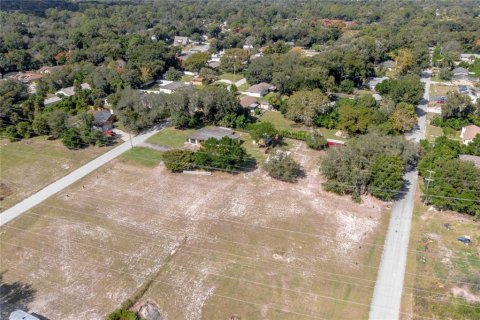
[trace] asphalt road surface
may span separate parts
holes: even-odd
[[[402,298],[405,272],[411,225],[414,203],[414,199],[418,176],[417,171],[410,171],[403,176],[407,182],[405,186],[405,193],[402,198],[396,201],[393,206],[383,252],[372,299],[369,316],[369,320],[396,320],[400,318],[400,310]],[[422,74],[422,81],[425,85],[424,101],[417,107],[418,121],[418,125],[411,133],[406,135],[407,139],[417,142],[425,138],[426,110],[429,97],[430,79],[430,73],[429,71]]]
[[[166,125],[164,124],[157,127],[133,137],[132,136],[132,141],[129,140],[91,161],[67,175],[42,189],[10,208],[4,211],[0,215],[0,226],[4,225],[40,203],[50,197],[79,180],[110,161],[122,154],[133,146],[139,145],[158,132]]]

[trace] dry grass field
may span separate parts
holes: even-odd
[[[115,160],[1,229],[2,255],[2,282],[20,290],[29,290],[24,301],[13,300],[8,306],[25,305],[29,310],[53,319],[101,319],[129,298],[135,297],[139,303],[150,301],[166,319],[367,319],[368,312],[388,218],[384,204],[367,197],[360,205],[347,198],[322,191],[318,162],[321,152],[309,150],[297,141],[290,149],[305,170],[307,176],[294,185],[270,179],[261,169],[236,175],[217,173],[207,176],[169,173],[162,165],[151,167],[129,161]]]
[[[480,319],[480,223],[473,221],[471,216],[452,212],[440,212],[425,206],[417,199],[412,227],[409,256],[405,286],[405,293],[403,303],[404,319]],[[456,239],[465,235],[471,236],[472,241],[471,245],[466,245]]]
[[[110,149],[110,147],[90,147],[80,150],[70,150],[64,146],[60,140],[47,140],[43,137],[36,137],[34,138],[12,143],[5,139],[0,140],[0,212],[18,202],[47,185],[64,176],[80,166],[97,157]]]

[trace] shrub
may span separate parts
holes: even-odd
[[[321,135],[320,133],[316,132],[309,134],[305,140],[308,147],[312,149],[319,150],[325,149],[327,146],[327,142],[326,138]]]
[[[265,163],[264,168],[271,177],[283,181],[290,182],[294,182],[302,175],[302,171],[300,165],[294,161],[292,157],[287,152],[280,150],[275,150]]]
[[[108,315],[106,319],[109,320],[138,320],[140,319],[136,313],[132,311],[130,311],[124,308],[122,308],[117,310],[116,310]]]
[[[195,159],[194,152],[186,150],[175,149],[167,151],[162,154],[162,159],[164,163],[168,170],[172,172],[181,172],[185,170],[189,170],[194,168],[194,161]]]
[[[68,128],[70,129],[65,130],[63,134],[62,135],[62,141],[65,146],[70,149],[79,149],[83,147],[84,146],[84,142],[81,137],[80,133],[77,129],[73,128]]]

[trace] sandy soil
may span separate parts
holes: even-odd
[[[307,176],[295,184],[280,182],[269,177],[261,170],[235,175],[216,173],[210,176],[171,174],[161,165],[152,169],[114,161],[10,224],[1,229],[3,282],[8,283],[18,282],[30,284],[35,290],[29,309],[53,319],[100,319],[133,295],[153,276],[155,280],[141,299],[157,306],[163,319],[227,319],[233,315],[246,319],[348,318],[367,315],[385,228],[384,204],[372,198],[367,198],[359,205],[346,198],[322,191],[318,163],[321,153],[299,144],[291,150],[305,170]]]

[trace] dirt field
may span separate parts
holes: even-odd
[[[111,149],[109,148],[91,147],[80,150],[69,150],[59,141],[46,140],[43,136],[12,143],[4,139],[0,140],[0,183],[1,187],[0,192],[0,212],[7,208],[22,200],[36,191],[67,174],[85,163]]]
[[[298,143],[291,148],[306,171],[306,177],[295,184],[284,183],[272,179],[260,170],[234,176],[222,173],[206,176],[168,173],[162,165],[151,168],[117,160],[108,165],[1,229],[3,282],[29,292],[28,299],[17,303],[27,305],[29,310],[53,319],[101,319],[127,299],[139,294],[139,302],[150,300],[165,319],[363,319],[367,317],[388,217],[384,205],[369,198],[359,205],[346,198],[321,191],[318,164],[320,152],[310,150]]]
[[[442,319],[480,319],[480,222],[475,222],[469,216],[452,212],[440,212],[425,206],[418,200],[415,208],[407,272],[403,305],[404,313],[404,319],[421,319],[425,318]],[[472,241],[471,245],[466,245],[456,239],[465,235],[471,236]]]

